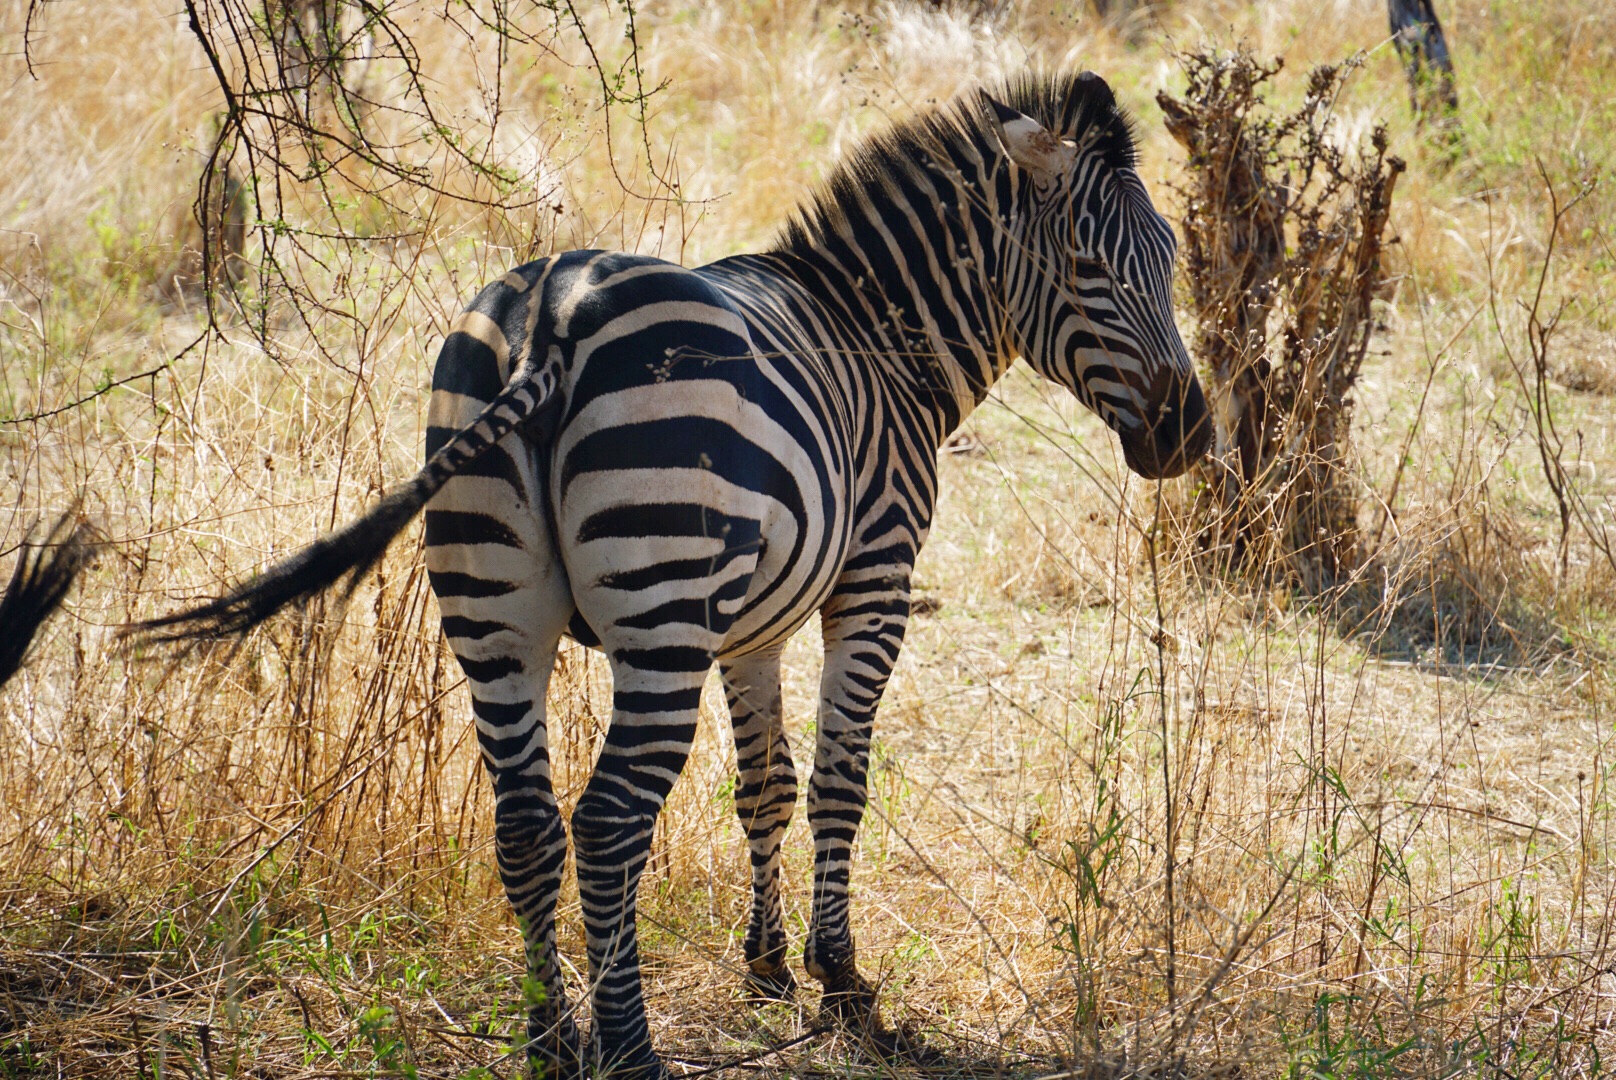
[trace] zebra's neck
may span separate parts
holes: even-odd
[[[906,394],[917,408],[933,417],[938,440],[957,427],[1014,359],[998,285],[1006,260],[1004,214],[1013,197],[1009,176],[999,156],[961,137],[939,152],[876,176],[840,176],[833,183],[835,213],[824,212],[807,227],[790,228],[775,253],[806,288],[858,336],[857,357]]]

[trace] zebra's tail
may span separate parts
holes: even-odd
[[[383,554],[388,546],[450,477],[483,454],[518,427],[532,433],[546,432],[562,402],[556,391],[560,380],[560,359],[553,351],[550,358],[524,363],[478,417],[438,449],[414,477],[391,488],[367,513],[339,530],[322,537],[268,569],[224,597],[190,609],[123,627],[120,635],[150,642],[199,641],[241,635],[291,604],[305,602],[346,578],[345,597]]]
[[[89,527],[75,521],[78,512],[75,507],[63,514],[50,529],[41,543],[36,544],[26,537],[20,548],[17,563],[0,604],[0,685],[4,684],[21,667],[25,654],[40,626],[60,604],[76,576],[93,554],[96,545],[91,541]]]

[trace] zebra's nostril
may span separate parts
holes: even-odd
[[[1185,468],[1194,463],[1209,450],[1212,442],[1212,421],[1199,381],[1192,376],[1177,408],[1174,412],[1170,435],[1174,442],[1173,450],[1181,457]]]

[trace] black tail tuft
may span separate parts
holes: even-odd
[[[431,492],[419,479],[395,486],[367,513],[339,530],[317,540],[224,597],[192,609],[126,626],[120,634],[149,642],[174,642],[219,639],[243,634],[291,604],[303,603],[347,577],[350,592],[430,497]]]
[[[90,539],[88,526],[76,522],[76,509],[63,514],[51,528],[42,543],[36,545],[26,538],[21,546],[17,563],[0,604],[0,686],[21,667],[24,656],[40,626],[60,604],[76,576],[93,554],[95,545]]]
[[[262,574],[223,598],[178,613],[125,626],[120,635],[148,642],[177,642],[227,638],[245,633],[291,604],[302,603],[346,578],[348,593],[380,558],[388,546],[451,476],[497,444],[503,437],[549,415],[559,408],[560,352],[552,348],[550,357],[523,363],[506,386],[472,422],[439,447],[412,480],[395,486],[364,516],[270,567]]]

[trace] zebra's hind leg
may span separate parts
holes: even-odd
[[[707,648],[683,643],[622,648],[608,635],[605,646],[612,659],[614,690],[613,715],[601,755],[572,818],[578,882],[589,955],[594,1021],[591,1045],[595,1080],[664,1080],[670,1075],[653,1050],[643,997],[637,939],[637,887],[651,848],[655,820],[690,753],[695,734],[702,687],[714,653]],[[683,627],[705,637],[697,627]]]
[[[556,956],[554,921],[557,896],[565,863],[567,835],[546,776],[541,784],[536,777],[512,773],[495,775],[495,817],[496,855],[501,876],[524,938],[526,976],[522,988],[527,1010],[528,1055],[540,1078],[568,1080],[582,1076],[581,1043],[575,1018],[566,1001],[564,981]],[[473,700],[481,720],[488,707]]]
[[[797,985],[786,962],[787,945],[781,897],[781,843],[797,800],[797,780],[791,753],[783,728],[780,676],[781,651],[776,649],[723,662],[720,666],[732,720],[738,763],[735,799],[737,812],[747,836],[753,879],[752,906],[744,948],[748,969],[744,982],[747,994],[758,1001],[793,1001]]]
[[[544,1080],[572,1080],[582,1075],[579,1032],[568,1004],[555,946],[554,918],[566,856],[567,832],[552,789],[546,718],[546,694],[559,641],[574,608],[569,583],[542,521],[534,512],[535,474],[514,437],[509,443],[516,454],[496,448],[478,475],[453,477],[426,510],[426,559],[445,634],[468,680],[480,748],[495,795],[495,853],[503,884],[523,935],[526,964],[522,992],[528,1011],[529,1056]]]
[[[558,606],[524,588],[515,590],[491,605],[488,597],[471,598],[450,591],[463,582],[452,575],[434,575],[449,641],[468,677],[480,748],[495,791],[495,855],[506,893],[523,935],[526,964],[522,992],[528,1012],[529,1057],[544,1080],[572,1080],[582,1075],[579,1031],[567,1000],[555,946],[555,910],[566,858],[567,832],[552,789],[544,702],[555,653],[571,600],[560,606],[560,625],[546,626],[531,634],[519,629],[537,611],[548,613],[553,624]]]
[[[501,878],[523,936],[526,963],[522,991],[527,1010],[528,1054],[544,1080],[571,1080],[583,1074],[577,1021],[568,1005],[555,945],[555,911],[566,858],[567,832],[552,789],[545,717],[545,696],[560,629],[537,647],[473,649],[471,640],[458,636],[495,623],[450,613],[460,606],[443,597],[445,627],[470,683],[480,748],[494,788],[495,852]]]

